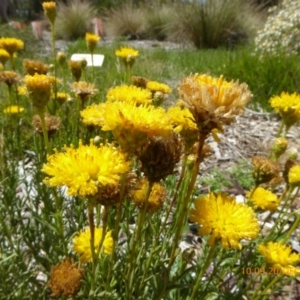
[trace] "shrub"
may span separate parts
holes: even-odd
[[[187,40],[193,43],[198,48],[216,48],[224,45],[231,46],[241,42],[245,42],[254,34],[256,27],[255,25],[259,23],[258,13],[254,8],[240,0],[235,0],[231,1],[225,0],[209,0],[204,3],[200,3],[196,1],[181,4],[178,8],[173,20],[168,26],[168,30],[170,38],[177,41]]]
[[[97,15],[97,11],[96,10],[89,1],[83,0],[70,0],[65,3],[59,1],[57,9],[56,30],[57,37],[63,38],[69,40],[74,40],[80,37],[83,37],[84,35],[89,29],[91,25],[91,19]]]
[[[269,54],[271,55],[275,55],[280,52],[281,55],[283,51],[287,54],[298,53],[300,49],[300,41],[299,32],[300,20],[299,16],[300,2],[296,0],[287,0],[282,3],[282,6],[277,6],[269,9],[269,16],[265,25],[263,29],[259,30],[257,35],[255,39],[256,51],[263,55]]]

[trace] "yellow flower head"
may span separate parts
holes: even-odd
[[[148,137],[159,136],[167,137],[171,134],[172,128],[170,121],[165,110],[161,108],[156,108],[150,105],[142,105],[138,106],[132,102],[107,102],[103,111],[103,124],[102,130],[107,131],[111,131],[119,144],[127,151],[132,152],[146,143]]]
[[[290,184],[294,186],[300,186],[300,164],[297,164],[290,168],[288,175],[288,179],[289,183]]]
[[[1,49],[0,47],[0,63],[4,66],[6,63],[10,58],[10,55],[5,49]]]
[[[0,48],[2,48],[8,52],[10,56],[11,60],[13,58],[16,51],[24,48],[24,43],[22,40],[15,38],[9,38],[4,37],[0,38]]]
[[[81,284],[81,280],[83,276],[83,271],[76,266],[73,260],[69,259],[65,259],[61,264],[56,265],[52,268],[50,273],[51,277],[47,284],[48,288],[52,290],[51,297],[62,296],[73,298],[75,297],[79,289]]]
[[[267,264],[271,266],[276,269],[277,274],[284,274],[290,276],[295,276],[300,274],[300,269],[293,266],[300,261],[300,254],[292,253],[292,250],[290,246],[284,245],[281,243],[269,242],[267,245],[261,244],[258,247],[259,252],[265,257]]]
[[[0,73],[0,82],[4,82],[7,86],[11,87],[14,83],[15,84],[19,83],[20,79],[19,75],[16,72],[12,71],[3,71],[1,72]]]
[[[67,93],[62,92],[58,92],[57,95],[57,99],[56,97],[57,102],[61,105],[63,105],[65,102],[70,101],[71,98],[69,94]]]
[[[87,32],[85,36],[86,43],[88,48],[91,53],[93,53],[96,47],[98,42],[100,39],[100,37],[98,35],[90,33]]]
[[[20,113],[24,111],[24,108],[20,106],[14,105],[12,105],[7,107],[2,111],[6,114],[16,114]]]
[[[56,17],[57,13],[56,8],[56,3],[52,1],[48,1],[50,2],[43,2],[42,4],[44,12],[45,15],[52,24],[54,24]]]
[[[296,93],[291,94],[284,92],[282,92],[280,96],[274,96],[270,99],[270,103],[277,113],[278,113],[282,116],[284,123],[285,121],[286,126],[290,127],[291,126],[299,120],[300,120],[300,95]]]
[[[253,195],[251,190],[247,193],[247,197],[252,197],[248,200],[253,204],[254,209],[259,209],[264,210],[275,211],[277,208],[279,204],[279,200],[277,196],[273,193],[261,187],[259,187],[255,189]]]
[[[91,235],[90,230],[91,229],[87,228],[85,230],[81,231],[78,235],[74,237],[73,242],[73,246],[74,252],[81,256],[79,258],[81,263],[86,263],[92,260],[92,253],[90,243]],[[105,236],[104,241],[102,247],[99,252],[99,255],[103,252],[107,254],[111,254],[112,252],[113,244],[114,242],[112,236],[112,231],[108,231]],[[94,243],[95,250],[97,251],[102,238],[103,229],[101,228],[95,228]]]
[[[45,108],[47,104],[50,99],[53,80],[52,78],[46,75],[42,74],[36,74],[32,76],[30,75],[25,75],[24,82],[26,87],[28,91],[29,96],[31,99],[33,103],[33,105],[37,111],[43,111]]]
[[[237,82],[228,82],[222,77],[216,78],[206,75],[194,74],[183,79],[178,89],[179,90],[179,94],[185,106],[190,109],[194,117],[200,131],[206,134],[210,133],[214,128],[222,131],[224,125],[228,125],[235,121],[235,116],[239,115],[244,111],[244,107],[251,99],[252,95],[245,83],[240,84]]]
[[[150,104],[152,101],[152,95],[150,91],[143,89],[133,85],[127,86],[129,85],[121,85],[123,86],[118,86],[110,89],[107,94],[107,100],[112,101],[130,102],[134,102],[137,104]]]
[[[203,235],[211,235],[208,244],[212,246],[216,241],[221,241],[223,247],[227,249],[230,248],[242,249],[240,242],[241,239],[252,239],[257,237],[259,232],[259,226],[258,221],[255,217],[254,211],[249,207],[240,203],[237,203],[235,199],[228,196],[222,193],[215,194],[211,193],[201,197],[194,201],[195,208],[190,211],[190,220],[200,225],[199,233]]]
[[[98,126],[102,127],[104,124],[104,109],[106,108],[106,104],[105,103],[102,103],[98,104],[93,104],[84,109],[85,110],[80,111],[80,114],[83,119],[83,123],[89,126]]]
[[[152,92],[162,92],[164,94],[170,94],[172,92],[171,88],[167,85],[163,83],[160,83],[156,81],[148,81],[146,85],[146,88]]]
[[[24,96],[28,96],[26,97],[30,96],[28,95],[28,91],[26,87],[27,86],[21,85],[23,86],[19,86],[17,87],[18,95]]]
[[[115,51],[115,55],[118,57],[120,57],[126,66],[130,66],[131,67],[134,63],[136,58],[138,57],[139,53],[138,51],[130,47],[121,47],[121,49]]]
[[[91,141],[90,145],[84,145],[80,142],[79,146],[76,150],[71,144],[71,147],[64,147],[64,152],[60,152],[56,151],[53,155],[48,155],[48,162],[43,166],[42,171],[51,177],[44,178],[44,183],[52,187],[59,186],[67,186],[69,195],[76,196],[81,196],[85,197],[91,195],[95,195],[101,187],[111,184],[115,184],[119,181],[121,174],[125,173],[129,170],[131,163],[126,160],[126,155],[117,148],[107,145],[103,145],[98,148]]]
[[[141,179],[137,184],[138,188],[134,188],[131,194],[133,202],[141,209],[143,209],[146,204],[147,211],[152,212],[154,212],[161,208],[166,199],[167,192],[164,186],[160,183],[154,183],[147,202],[145,200],[147,190],[149,186],[149,181],[145,179]]]

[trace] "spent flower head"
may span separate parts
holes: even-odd
[[[213,129],[217,129],[222,132],[224,125],[228,125],[235,121],[235,117],[243,113],[245,105],[249,102],[252,97],[252,95],[246,83],[239,84],[238,82],[230,81],[226,81],[221,75],[218,79],[205,74],[202,75],[196,74],[184,78],[178,88],[180,97],[185,107],[189,108],[193,115],[198,128],[202,133],[206,134],[210,133]]]
[[[77,82],[79,81],[82,75],[82,70],[83,70],[81,61],[69,60],[68,63],[69,68],[73,76]]]
[[[0,73],[0,82],[4,82],[9,88],[13,85],[19,83],[21,79],[17,72],[11,71],[3,71],[1,72]]]
[[[67,258],[62,262],[52,267],[50,274],[50,279],[47,284],[48,288],[50,288],[51,292],[51,297],[55,297],[59,296],[70,297],[75,298],[76,294],[77,294],[81,284],[81,280],[83,276],[83,271],[77,267],[72,259]]]
[[[90,97],[94,96],[98,91],[99,90],[95,88],[94,84],[82,81],[78,81],[80,82],[74,82],[71,89],[82,102],[82,104],[84,104],[86,100]]]
[[[40,61],[34,60],[24,59],[23,62],[23,66],[26,71],[26,74],[32,75],[32,77],[35,73],[42,74],[46,75],[49,69],[48,65],[47,65]]]
[[[91,239],[91,233],[89,228],[86,228],[86,229],[80,232],[74,237],[73,242],[73,249],[75,253],[79,255],[79,259],[81,263],[86,263],[92,260],[92,253],[90,241]],[[106,254],[111,254],[112,252],[114,242],[112,236],[112,231],[108,231],[105,235],[102,247],[99,252],[99,255],[104,252]],[[95,228],[94,237],[94,248],[97,250],[102,239],[103,229],[98,227]]]
[[[249,240],[256,238],[259,232],[259,224],[252,209],[246,205],[236,202],[236,200],[222,193],[215,194],[211,193],[207,195],[202,196],[194,201],[194,208],[190,210],[190,215],[189,219],[199,225],[199,234],[204,235],[210,235],[209,244],[211,246],[217,242],[220,241],[225,249],[232,248],[242,249],[242,246],[240,240],[245,239]]]
[[[128,172],[132,162],[127,161],[127,155],[122,152],[119,148],[114,147],[111,145],[101,145],[100,147],[96,147],[91,140],[90,145],[83,145],[81,141],[77,149],[72,144],[69,148],[65,146],[63,152],[59,152],[56,150],[54,154],[47,157],[48,161],[42,168],[42,172],[46,173],[49,177],[44,178],[44,183],[52,187],[59,186],[66,186],[68,189],[68,194],[74,196],[82,196],[84,197],[96,194],[103,187],[107,185],[115,185],[120,179],[121,174]]]
[[[270,242],[265,245],[261,243],[258,247],[259,252],[264,256],[268,265],[277,270],[278,274],[283,274],[289,276],[296,276],[300,274],[300,269],[294,266],[299,263],[300,259],[300,254],[296,253],[292,253],[292,248],[289,246],[281,244],[283,243],[274,242]]]

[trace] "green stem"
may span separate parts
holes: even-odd
[[[48,132],[46,128],[46,125],[44,116],[44,112],[38,112],[39,117],[40,117],[42,129],[44,140],[46,150],[49,155],[50,153],[50,149],[49,145]]]
[[[53,59],[54,71],[54,75],[55,79],[57,78],[57,72],[56,57],[55,40],[55,28],[54,23],[51,22],[51,27],[52,45],[52,51]],[[54,105],[54,113],[55,115],[56,108],[57,90],[57,85],[56,80],[55,80],[54,81],[53,87],[54,89],[54,100],[55,98]]]
[[[260,300],[261,296],[265,294],[267,294],[271,287],[279,281],[282,277],[283,276],[276,276],[263,290],[262,292],[262,288],[264,281],[264,279],[261,283],[255,290],[254,293],[251,298],[253,300]],[[267,278],[266,276],[265,278]],[[259,294],[261,295],[258,295]]]
[[[92,256],[92,264],[91,283],[91,288],[90,295],[92,294],[95,289],[95,277],[96,269],[97,259],[95,251],[95,234],[94,215],[94,205],[88,202],[88,216],[90,231],[90,236],[91,236],[90,240],[90,244]]]
[[[193,300],[194,299],[199,288],[199,286],[201,282],[203,276],[205,272],[209,266],[214,254],[217,247],[217,241],[215,241],[211,248],[209,253],[203,266],[201,269],[200,273],[199,273],[194,286],[192,292],[191,296],[187,299],[189,300]]]

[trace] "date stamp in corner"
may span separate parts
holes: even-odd
[[[295,269],[291,267],[292,268],[285,268],[284,273],[283,270],[281,268],[275,267],[243,267],[242,269],[241,267],[242,273],[242,274],[249,275],[268,275],[272,276],[277,275],[288,275],[292,276],[296,275],[295,273]]]

